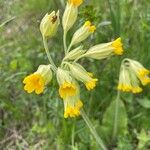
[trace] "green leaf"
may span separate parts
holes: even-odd
[[[150,107],[150,100],[148,98],[145,98],[141,99],[137,99],[138,103],[143,107],[149,109]]]
[[[114,130],[115,118],[116,102],[117,101],[113,101],[107,109],[104,115],[102,123],[104,130],[105,128],[105,133],[103,134],[106,134],[107,138],[112,138],[113,130]],[[122,136],[127,134],[127,115],[125,107],[123,102],[119,99],[118,102],[118,108],[117,123],[116,121],[117,125],[117,134],[118,136]]]

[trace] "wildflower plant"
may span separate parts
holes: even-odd
[[[49,83],[51,82],[53,76],[56,76],[59,87],[58,92],[64,104],[64,118],[73,118],[81,115],[87,124],[96,140],[102,149],[105,150],[107,149],[103,142],[93,127],[90,121],[82,109],[83,103],[80,97],[80,83],[83,83],[88,91],[93,90],[96,86],[98,79],[94,77],[93,73],[89,72],[91,70],[87,70],[77,61],[82,58],[88,58],[95,59],[99,60],[114,56],[115,55],[119,56],[123,54],[123,45],[120,37],[113,41],[105,43],[94,45],[84,50],[84,46],[80,43],[85,41],[88,37],[96,31],[96,26],[89,20],[85,20],[84,24],[72,34],[71,40],[67,42],[67,34],[71,29],[77,20],[79,6],[84,2],[81,0],[68,0],[66,6],[62,19],[62,23],[60,20],[59,11],[50,13],[45,15],[40,24],[40,30],[42,35],[44,47],[50,64],[44,65],[40,65],[37,71],[26,77],[23,81],[24,85],[25,83],[24,89],[29,93],[35,92],[37,94],[41,94]],[[116,101],[115,118],[115,122],[117,121],[118,113],[117,108],[118,110],[117,104],[120,98],[120,91],[138,93],[142,91],[142,88],[139,86],[140,82],[144,85],[150,83],[150,78],[148,77],[149,71],[142,66],[139,62],[129,59],[124,59],[121,65],[119,81],[118,88],[118,95]],[[63,37],[64,57],[61,62],[57,67],[52,58],[48,48],[48,40],[54,37],[57,31],[60,26],[61,23],[63,27]],[[117,123],[114,126],[114,136],[116,136],[117,130]]]

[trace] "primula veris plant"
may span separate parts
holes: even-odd
[[[64,31],[65,36],[64,37],[64,47],[65,55],[59,67],[56,66],[52,59],[48,50],[47,39],[49,39],[55,35],[59,26],[59,11],[50,13],[50,15],[46,14],[42,20],[40,26],[40,30],[43,36],[43,40],[47,55],[50,61],[49,70],[45,73],[43,68],[43,72],[38,73],[38,71],[35,73],[26,77],[23,82],[25,85],[24,89],[29,93],[35,91],[36,94],[41,94],[48,82],[45,82],[44,78],[52,78],[51,69],[56,74],[59,87],[59,93],[60,97],[64,100],[64,118],[79,116],[80,114],[80,110],[83,105],[80,99],[80,87],[78,82],[83,82],[88,91],[93,90],[96,86],[98,79],[93,77],[93,74],[88,72],[83,66],[76,62],[78,60],[81,58],[86,57],[97,59],[106,58],[111,56],[114,54],[119,55],[123,55],[123,50],[121,41],[121,37],[112,42],[97,45],[92,47],[88,50],[84,50],[82,45],[72,49],[72,46],[79,44],[83,41],[87,39],[91,34],[95,32],[96,28],[90,21],[86,21],[73,35],[72,39],[68,47],[66,44],[66,37],[67,33],[76,21],[78,13],[78,7],[82,4],[82,0],[68,0],[65,11],[63,15],[62,23]],[[44,77],[41,75],[44,74]]]
[[[83,110],[83,103],[80,97],[80,82],[84,84],[88,92],[92,90],[96,87],[98,80],[95,76],[94,78],[94,73],[91,73],[89,69],[79,64],[78,60],[82,58],[87,58],[99,60],[109,58],[115,55],[120,56],[124,53],[122,41],[120,37],[114,40],[107,43],[100,43],[92,46],[84,50],[84,46],[80,43],[85,41],[91,35],[96,31],[96,26],[89,20],[85,20],[83,24],[73,33],[70,41],[66,42],[67,38],[67,34],[71,29],[75,23],[77,19],[79,6],[84,2],[81,0],[68,0],[66,6],[62,19],[63,33],[63,37],[64,57],[61,62],[59,66],[56,66],[52,58],[48,48],[48,40],[52,38],[56,34],[59,27],[60,22],[59,15],[59,11],[55,12],[55,11],[49,14],[47,13],[43,18],[40,25],[40,30],[42,35],[44,47],[50,64],[44,65],[40,65],[37,71],[26,77],[25,77],[23,81],[24,85],[24,90],[30,93],[42,94],[47,85],[52,79],[52,74],[56,76],[59,87],[58,92],[64,104],[64,118],[71,118],[76,117],[81,115],[87,124],[91,131],[97,142],[103,150],[107,150],[101,139],[97,134],[90,121]],[[125,113],[125,109],[120,97],[121,91],[126,92],[139,93],[143,91],[141,85],[145,86],[150,83],[150,79],[149,77],[150,71],[137,61],[130,59],[124,59],[121,64],[119,80],[118,87],[118,92],[115,104],[114,101],[110,107],[111,109],[113,105],[115,115],[114,116],[113,139],[115,139],[118,132],[118,124],[119,108],[123,107]]]

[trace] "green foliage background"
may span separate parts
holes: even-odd
[[[40,19],[48,12],[59,9],[62,17],[64,6],[64,0],[0,0],[0,90],[0,149],[9,150],[22,150],[26,149],[37,150],[71,150],[97,150],[99,148],[89,131],[81,116],[75,119],[63,119],[63,103],[58,94],[58,86],[55,78],[42,95],[38,96],[34,94],[27,94],[23,89],[22,81],[25,76],[35,71],[40,64],[47,64],[48,62],[43,46],[41,35],[39,29]],[[97,32],[88,39],[85,43],[85,47],[89,47],[98,43],[108,42],[120,36],[124,44],[125,54],[120,57],[115,56],[106,60],[97,61],[89,60],[82,60],[80,61],[88,71],[94,72],[99,81],[97,87],[91,92],[87,92],[82,84],[81,97],[84,103],[84,108],[92,122],[98,133],[103,139],[109,149],[126,150],[142,149],[146,150],[150,149],[150,145],[149,141],[150,137],[150,92],[150,86],[144,87],[144,92],[138,95],[126,94],[122,94],[122,100],[123,104],[120,104],[118,140],[113,141],[111,137],[112,132],[114,108],[113,104],[117,94],[116,86],[118,81],[120,64],[122,59],[127,57],[135,59],[143,63],[145,67],[150,69],[150,0],[144,0],[140,1],[136,0],[86,0],[80,8],[78,20],[74,28],[69,34],[68,40],[72,34],[85,20],[91,20],[97,27]],[[63,57],[63,50],[62,39],[60,35],[63,32],[61,27],[58,33],[49,43],[49,48],[53,57],[58,65]]]

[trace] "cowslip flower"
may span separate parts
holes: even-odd
[[[66,99],[67,97],[74,96],[77,92],[77,85],[75,81],[71,76],[69,71],[59,68],[57,70],[57,80],[59,84],[59,94],[61,98]]]
[[[139,86],[139,82],[137,78],[133,72],[130,72],[129,69],[124,66],[122,66],[121,69],[119,79],[118,90],[120,90],[124,92],[129,92],[138,93],[142,92],[142,88]]]
[[[99,79],[93,78],[91,77],[91,73],[90,75],[89,72],[86,71],[80,64],[76,63],[71,63],[73,64],[67,63],[71,72],[72,76],[76,79],[84,83],[87,89],[90,90],[94,89],[98,80]]]
[[[52,37],[56,34],[58,27],[60,23],[59,15],[59,11],[57,11],[57,13],[54,11],[50,14],[47,13],[42,20],[40,24],[40,30],[42,34],[43,37],[47,37],[51,38]]]
[[[73,96],[69,96],[67,97],[63,100],[64,104],[64,118],[72,117],[76,117],[80,115],[80,110],[83,106],[83,104],[81,100],[80,99],[80,95],[79,91],[80,92],[79,88],[79,84],[77,87],[77,91],[75,95]]]
[[[123,45],[121,41],[121,38],[116,39],[115,41],[107,43],[99,44],[92,47],[84,54],[84,57],[86,57],[101,60],[99,59],[103,59],[111,56],[115,54],[116,55],[122,55],[123,53],[123,47],[122,47]]]
[[[65,10],[63,15],[62,22],[63,28],[65,33],[66,32],[74,25],[74,24],[77,18],[78,12],[78,8],[82,3],[84,1],[80,0],[68,0]]]
[[[74,34],[70,45],[72,46],[81,42],[90,36],[96,29],[97,28],[93,25],[92,24],[90,21],[86,21],[82,27],[77,30]]]
[[[132,69],[136,74],[139,79],[143,85],[146,85],[150,83],[150,78],[149,77],[150,71],[143,66],[142,64],[137,61],[129,59],[128,60],[130,63],[130,65]]]
[[[140,83],[141,81],[142,85],[148,85],[146,84],[150,83],[149,72],[146,68],[143,67],[143,65],[136,61],[129,59],[124,59],[121,66],[120,76],[119,79],[118,90],[122,90],[120,91],[126,92],[139,93],[143,91],[141,87],[140,88]]]
[[[50,66],[51,65],[40,65],[38,68],[38,70],[32,74],[24,78],[23,83],[25,84],[24,89],[26,91],[29,93],[32,93],[34,90],[36,94],[41,94],[44,90],[45,86],[51,81],[52,77],[52,72]]]

